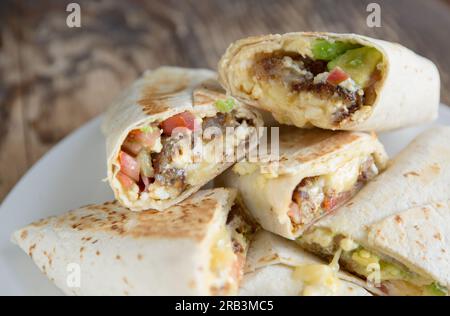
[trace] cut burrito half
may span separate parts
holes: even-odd
[[[219,178],[216,183],[237,188],[241,193],[245,203],[257,222],[265,229],[289,239],[296,239],[310,226],[324,215],[336,209],[354,195],[368,182],[384,169],[387,162],[387,154],[375,135],[357,132],[334,132],[316,129],[304,130],[288,127],[281,127],[279,131],[279,157],[273,156],[266,160],[262,155],[257,162],[246,160],[238,163]]]
[[[348,274],[341,272],[336,262],[327,264],[316,257],[306,252],[293,242],[270,233],[261,229],[255,236],[249,249],[244,277],[241,285],[239,294],[245,296],[294,296],[298,295],[311,296],[370,296],[371,294],[363,288],[364,281]]]
[[[129,88],[109,109],[104,120],[103,131],[107,139],[107,165],[108,179],[117,200],[123,205],[135,211],[150,209],[162,210],[183,200],[192,194],[243,156],[246,148],[257,142],[257,127],[263,124],[259,114],[231,98],[227,98],[214,78],[217,74],[208,70],[163,67],[146,73]]]
[[[450,187],[450,127],[441,127],[428,130],[417,138],[395,158],[391,166],[374,181],[370,183],[354,198],[335,213],[318,222],[298,240],[303,247],[325,258],[330,258],[340,251],[340,261],[342,267],[367,279],[389,295],[448,295],[450,283],[450,207],[449,203]]]
[[[438,111],[440,91],[440,80],[438,70],[432,62],[418,55],[401,45],[354,34],[314,33],[290,33],[282,35],[269,35],[239,40],[230,46],[219,63],[220,80],[229,93],[238,99],[262,109],[269,110],[280,123],[302,127],[315,126],[326,129],[355,130],[361,131],[388,130],[435,119]]]
[[[153,210],[141,212],[132,212],[115,202],[87,206],[61,215],[38,221],[15,232],[12,238],[33,260],[40,270],[64,292],[70,295],[236,295],[244,266],[248,242],[255,229],[252,222],[246,217],[244,207],[236,197],[236,190],[219,188],[217,189],[200,191],[183,202],[168,209],[164,212]],[[73,275],[79,271],[78,277]]]

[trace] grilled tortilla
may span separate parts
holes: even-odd
[[[395,158],[386,171],[362,189],[360,193],[335,213],[318,222],[298,240],[303,247],[323,257],[332,257],[336,251],[341,251],[341,265],[350,271],[366,278],[386,293],[392,295],[448,295],[450,283],[450,245],[448,239],[450,232],[450,208],[449,204],[450,188],[450,126],[430,129],[419,136]]]
[[[257,143],[257,131],[255,127],[262,126],[262,121],[259,114],[236,101],[225,96],[224,92],[214,79],[215,73],[208,70],[190,69],[170,67],[162,67],[152,71],[148,71],[117,99],[107,112],[102,128],[106,138],[108,180],[117,200],[123,205],[134,211],[149,209],[163,210],[183,200],[192,194],[243,156],[248,145]],[[230,144],[226,151],[221,149]]]
[[[237,188],[241,192],[245,203],[257,222],[265,229],[289,239],[296,239],[312,224],[326,214],[336,209],[354,195],[362,187],[376,176],[386,166],[387,156],[381,143],[377,140],[376,136],[357,132],[333,132],[315,129],[308,130],[286,127],[281,127],[279,134],[279,157],[274,156],[267,160],[262,155],[257,162],[242,161],[220,176],[216,183]]]
[[[363,281],[352,276],[338,271],[338,266],[329,265],[301,249],[292,242],[265,231],[261,230],[255,236],[250,247],[247,258],[246,269],[240,290],[240,295],[249,296],[315,295],[355,296],[371,296],[361,285]]]
[[[303,32],[245,38],[236,42],[229,47],[219,63],[220,81],[231,95],[249,104],[271,112],[276,120],[283,124],[305,127],[314,126],[326,129],[340,130],[367,131],[389,130],[435,119],[438,111],[440,91],[440,80],[438,70],[432,62],[418,55],[401,45],[354,34],[316,33],[304,33]]]
[[[141,212],[132,212],[114,202],[87,206],[61,215],[38,221],[15,232],[12,238],[33,260],[42,272],[64,292],[70,295],[236,295],[243,268],[249,239],[255,228],[246,219],[242,205],[236,199],[236,190],[219,188],[219,189],[200,191],[183,202],[170,208],[163,212],[152,210]],[[69,265],[79,267],[79,286],[67,282],[70,275]]]

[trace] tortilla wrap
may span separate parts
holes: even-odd
[[[230,166],[244,154],[246,140],[257,138],[256,126],[262,126],[262,119],[258,113],[232,99],[227,99],[218,82],[214,80],[216,74],[210,70],[169,67],[162,67],[152,71],[148,71],[119,97],[106,113],[102,128],[106,138],[108,180],[117,200],[123,205],[134,211],[150,209],[163,210],[185,199],[197,191],[205,184]],[[220,130],[229,124],[234,127],[233,134],[224,133],[205,141],[206,125]],[[211,152],[230,139],[236,151],[224,151],[222,159],[215,159]],[[198,147],[192,148],[192,139],[196,139],[192,130],[200,130],[199,144],[203,144],[200,151],[196,151]],[[215,105],[218,100],[231,102],[231,108],[226,109],[226,114]],[[172,127],[183,127],[183,132],[174,133]],[[173,120],[169,124],[165,124],[169,118]]]
[[[256,162],[242,161],[220,176],[215,182],[226,187],[235,187],[242,193],[242,197],[249,210],[257,222],[265,229],[289,239],[296,239],[310,226],[327,213],[333,211],[350,198],[367,182],[383,170],[387,162],[387,156],[382,145],[378,140],[375,134],[371,135],[357,132],[334,132],[316,129],[304,130],[288,127],[281,127],[279,131],[279,160],[275,156],[269,160],[261,159]],[[298,213],[299,219],[293,216]],[[295,214],[290,213],[295,209]]]
[[[382,268],[384,262],[396,264],[395,269],[408,276],[418,288],[402,284],[401,289],[395,288],[387,289],[398,295],[408,294],[415,295],[447,295],[450,284],[449,265],[450,261],[448,236],[450,232],[450,209],[449,205],[450,185],[450,126],[432,128],[424,132],[408,145],[393,161],[386,171],[365,187],[354,198],[335,213],[323,219],[312,227],[299,241],[303,246],[322,256],[330,256],[336,249],[335,240],[344,236],[356,242],[361,247],[379,258]],[[381,285],[395,287],[397,285],[385,284],[382,279]],[[344,251],[342,261],[349,261]],[[346,263],[353,272],[356,266]],[[434,282],[433,286],[426,283]]]
[[[232,96],[246,103],[271,112],[277,121],[283,124],[307,127],[313,125],[325,129],[363,131],[378,131],[399,128],[433,120],[437,117],[440,94],[440,77],[436,66],[429,60],[398,44],[354,34],[345,34],[310,32],[292,33],[260,36],[243,39],[231,44],[219,62],[218,68],[221,83]],[[269,74],[270,80],[265,80],[254,70],[259,56],[290,56],[287,61],[291,70],[298,67],[291,61],[296,58],[314,58],[313,42],[317,39],[323,39],[333,43],[339,41],[375,48],[379,52],[380,62],[375,69],[377,73],[372,82],[371,91],[364,94],[364,99],[358,107],[344,107],[341,101],[333,101],[337,93],[343,93],[342,88],[334,94],[329,92],[332,87],[323,85],[318,92],[311,88],[301,93],[291,87],[275,85],[273,76],[274,61],[270,60],[263,67]],[[330,112],[339,114],[335,121],[330,121]],[[358,94],[351,94],[352,98],[358,98]],[[294,78],[289,77],[289,85]],[[324,77],[316,79],[323,82]]]
[[[294,243],[266,231],[261,230],[256,235],[249,249],[246,266],[246,272],[240,288],[240,295],[255,296],[316,295],[355,296],[369,296],[372,295],[362,287],[363,281],[343,272],[336,272],[325,263],[316,257],[306,252]],[[307,266],[312,270],[317,269],[317,280],[311,279],[305,280],[296,276],[294,271],[298,267]],[[328,272],[328,276],[324,274],[320,275],[320,272]]]
[[[236,294],[243,269],[247,248],[247,241],[254,228],[244,221],[240,204],[234,204],[236,197],[236,190],[220,188],[216,189],[200,191],[183,202],[170,208],[163,212],[152,210],[141,212],[132,212],[121,206],[116,202],[108,202],[101,205],[90,205],[61,215],[38,221],[15,232],[12,238],[33,260],[40,270],[66,294],[71,295],[210,295],[219,294],[223,295]],[[68,281],[73,272],[74,266],[78,267],[80,284],[74,287]]]

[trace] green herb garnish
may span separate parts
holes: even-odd
[[[146,134],[151,133],[153,132],[153,128],[150,126],[144,126],[140,128],[140,131]]]
[[[230,112],[233,108],[235,104],[235,103],[234,99],[230,98],[229,98],[225,100],[217,100],[215,103],[216,108],[221,112],[225,112],[226,113]]]

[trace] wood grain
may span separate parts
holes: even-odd
[[[0,5],[0,190],[0,201],[30,166],[62,138],[88,120],[102,112],[116,95],[144,70],[166,64],[182,66],[215,68],[219,57],[231,42],[250,35],[306,30],[353,32],[399,42],[436,62],[440,69],[443,83],[442,100],[450,104],[450,60],[447,56],[450,49],[450,43],[447,39],[450,28],[450,0],[401,0],[377,1],[382,7],[382,28],[369,28],[366,24],[366,5],[374,1],[356,0],[304,0],[284,0],[214,1],[195,0],[111,1],[75,1],[82,6],[81,28],[68,28],[65,22],[67,17],[66,6],[70,1],[2,1]]]

